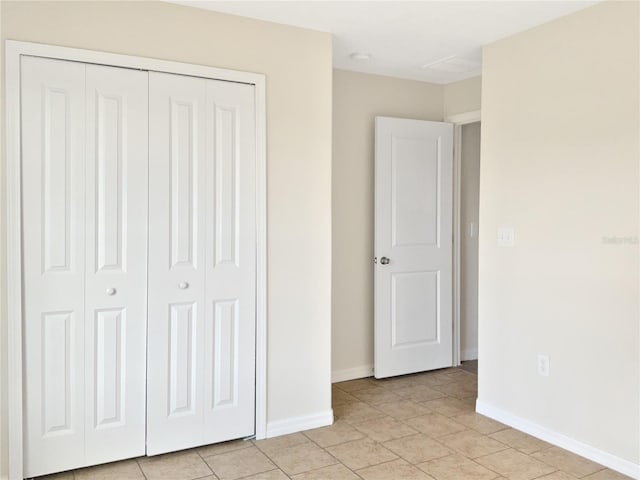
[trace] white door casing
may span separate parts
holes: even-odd
[[[25,474],[32,476],[144,454],[144,398],[146,318],[146,276],[147,80],[144,72],[47,59],[23,57],[23,155],[25,284],[26,442]]]
[[[446,123],[383,117],[376,117],[375,148],[375,252],[377,259],[374,282],[375,298],[375,377],[380,378],[452,366],[452,147],[453,133],[451,125]]]
[[[254,434],[255,387],[255,131],[253,86],[151,72],[150,81],[150,156],[149,342],[148,347],[148,371],[147,454],[156,454]]]

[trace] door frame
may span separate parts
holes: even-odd
[[[446,117],[445,122],[454,124],[453,187],[453,343],[453,365],[458,367],[461,363],[460,321],[461,291],[461,237],[462,233],[461,224],[461,165],[462,127],[467,124],[481,122],[481,110],[475,110]]]
[[[10,479],[23,479],[23,392],[22,325],[23,321],[22,260],[22,231],[21,172],[20,57],[24,55],[87,63],[194,76],[255,85],[256,100],[256,318],[256,372],[255,435],[257,439],[267,438],[267,356],[267,244],[266,227],[267,223],[266,126],[266,78],[264,74],[246,72],[165,60],[19,41],[7,40],[5,49],[6,113],[7,263],[7,298],[8,438],[8,471]]]

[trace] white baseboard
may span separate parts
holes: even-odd
[[[356,379],[358,379],[373,376],[373,365],[362,365],[362,366],[339,370],[332,371],[332,383],[334,383]]]
[[[333,410],[326,411],[315,414],[288,418],[286,419],[269,422],[266,429],[266,438],[270,438],[306,430],[327,426],[333,424]]]
[[[559,447],[560,447],[635,479],[640,480],[640,465],[611,454],[554,431],[501,409],[477,400],[476,403],[476,411],[486,416]]]
[[[477,347],[472,349],[461,350],[461,361],[477,360],[478,358],[478,351]]]

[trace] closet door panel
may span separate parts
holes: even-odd
[[[148,130],[148,73],[129,69],[92,65],[86,65],[86,261],[85,339],[86,343],[85,368],[85,436],[87,465],[142,455],[145,451],[145,421],[147,236]]]
[[[203,443],[203,428],[204,388],[203,383],[205,295],[205,260],[206,210],[205,206],[206,156],[206,79],[150,72],[149,83],[150,114],[149,133],[150,158],[149,195],[149,289],[148,354],[147,454],[154,454],[187,448]]]
[[[21,61],[21,88],[23,223],[24,327],[25,475],[29,477],[72,468],[82,463],[84,456],[84,316],[83,303],[84,259],[84,123],[85,65],[77,63],[24,56]]]
[[[255,112],[254,89],[253,85],[207,80],[207,189],[206,295],[205,370],[204,378],[205,392],[205,437],[207,444],[252,435],[255,430],[255,250],[255,180]]]

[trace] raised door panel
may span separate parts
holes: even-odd
[[[101,463],[145,454],[146,301],[147,261],[148,104],[148,72],[94,65],[86,65],[86,255],[85,400],[85,435],[87,464]]]
[[[147,454],[155,454],[192,447],[203,443],[204,375],[205,279],[206,195],[206,79],[151,72],[149,77],[150,113],[149,134],[150,156],[149,197],[150,201],[149,222],[148,363],[154,367],[148,370],[147,414]]]
[[[206,290],[205,375],[205,440],[210,443],[252,435],[255,430],[255,251],[255,169],[256,161],[255,138],[255,110],[254,87],[250,85],[208,80],[207,85],[207,194]]]
[[[84,266],[84,126],[85,65],[77,63],[29,57],[21,57],[21,98],[23,221],[24,325],[25,475],[31,477],[80,466],[84,459],[84,329],[83,288]]]

